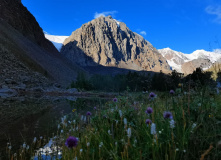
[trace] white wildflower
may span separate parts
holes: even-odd
[[[88,148],[90,146],[90,142],[88,142],[87,145]]]
[[[83,149],[80,149],[80,153],[84,152],[83,151]]]
[[[84,117],[82,114],[81,119],[82,122],[84,118]]]
[[[87,120],[86,116],[84,116],[84,122],[88,121]]]
[[[194,122],[192,125],[192,130],[197,126],[196,122],[195,124]]]
[[[120,109],[119,112],[120,118],[122,118],[122,111]]]
[[[12,146],[9,146],[8,149],[11,150]]]
[[[159,131],[159,134],[163,133],[161,132],[163,131]]]
[[[63,130],[61,130],[61,133],[63,133]]]
[[[186,150],[183,150],[184,153],[186,153]]]
[[[26,144],[24,142],[23,146],[24,150],[26,148]]]
[[[38,138],[34,137],[33,143],[36,143],[37,139]]]
[[[73,120],[74,125],[76,122],[76,120]]]
[[[175,126],[175,122],[172,118],[172,120],[170,120],[170,128],[172,128],[172,130]]]
[[[156,134],[156,127],[155,123],[152,123],[151,128],[151,134],[154,135]]]
[[[179,151],[179,148],[176,148],[176,151]]]
[[[127,125],[127,120],[128,119],[124,118],[124,125]]]
[[[131,128],[128,128],[127,131],[127,135],[129,139],[131,136]]]
[[[109,130],[108,129],[108,134],[111,135],[111,131]]]
[[[41,139],[44,137],[40,136],[40,140]]]

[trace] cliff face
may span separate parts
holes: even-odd
[[[6,22],[11,26],[28,38],[32,41],[36,43],[47,51],[56,53],[57,51],[56,49],[51,42],[46,39],[45,38],[42,28],[41,28],[33,15],[28,11],[26,7],[24,7],[20,0],[1,0],[0,7],[0,19],[4,20]]]
[[[43,86],[43,83],[48,84],[54,82],[67,86],[74,80],[75,80],[78,72],[85,72],[82,69],[62,56],[57,50],[51,42],[45,38],[43,31],[34,17],[22,4],[20,0],[1,0],[0,3],[0,62],[4,62],[0,68],[1,78],[0,84],[0,88],[5,85],[5,81],[9,79],[17,84],[23,83],[21,76],[24,77],[24,75],[28,79],[41,79],[41,83],[35,83],[34,80],[29,83],[33,83],[28,86],[34,86],[39,85]],[[19,67],[21,63],[23,67]]]
[[[61,50],[61,53],[74,62],[82,66],[97,66],[95,65],[109,66],[137,70],[142,70],[159,72],[161,70],[164,72],[170,72],[170,68],[164,57],[147,41],[141,36],[133,32],[123,23],[117,21],[110,16],[106,17],[100,17],[89,22],[85,24],[80,28],[73,32],[71,36],[66,39],[63,44],[64,45]]]

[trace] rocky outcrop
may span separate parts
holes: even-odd
[[[13,87],[20,88],[24,88],[24,84],[28,87],[31,85],[44,86],[55,82],[65,87],[71,84],[71,82],[75,80],[78,72],[85,72],[82,69],[70,61],[60,54],[50,41],[46,39],[42,30],[38,23],[34,17],[20,1],[16,0],[1,0],[0,5],[0,60],[1,64],[0,71],[4,82],[6,78],[7,79],[17,83],[17,86],[13,84]],[[9,61],[5,64],[4,61]],[[28,84],[24,83],[28,81]]]
[[[109,66],[137,70],[153,71],[158,72],[161,70],[164,72],[170,72],[170,68],[165,59],[152,45],[141,36],[131,31],[123,22],[119,22],[110,16],[106,17],[100,17],[89,22],[85,24],[80,28],[73,32],[64,42],[61,51],[62,54],[73,62],[74,62],[82,66],[97,66],[95,65]]]
[[[182,70],[185,75],[193,73],[194,70],[195,72],[196,68],[200,68],[204,70],[208,69],[213,64],[210,60],[206,59],[198,58],[200,59],[195,59],[184,63],[182,66]]]
[[[11,26],[17,30],[32,41],[36,43],[47,51],[56,53],[57,51],[53,44],[45,38],[42,28],[41,28],[33,15],[28,11],[26,7],[24,7],[20,0],[1,0],[0,7],[0,19],[1,19],[5,21]]]

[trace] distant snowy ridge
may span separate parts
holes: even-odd
[[[46,33],[45,32],[45,37],[54,44],[54,45],[58,50],[59,52],[61,48],[65,39],[69,37],[68,36],[64,36],[50,35]]]
[[[167,61],[171,68],[174,69],[179,72],[183,73],[185,69],[184,67],[183,69],[183,64],[189,62],[193,62],[193,59],[195,64],[197,60],[200,64],[200,60],[201,62],[203,58],[204,59],[208,60],[209,63],[205,66],[205,63],[204,66],[202,69],[205,70],[211,67],[212,63],[214,63],[221,59],[221,49],[217,49],[212,52],[207,51],[200,49],[202,50],[197,50],[190,54],[185,54],[181,52],[175,51],[169,48],[163,48],[165,49],[160,49],[158,50]]]

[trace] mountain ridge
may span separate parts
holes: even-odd
[[[159,49],[158,51],[166,58],[168,62],[171,67],[179,72],[186,74],[189,74],[193,72],[196,68],[200,67],[204,70],[205,70],[211,67],[213,64],[221,59],[221,50],[215,50],[215,52],[211,52],[203,50],[204,49],[194,51],[190,54],[185,54],[181,52],[175,51],[169,48],[165,48],[163,49]]]
[[[132,31],[127,27],[125,23],[117,21],[110,16],[104,17],[102,16],[87,23],[83,24],[80,28],[76,30],[63,42],[63,46],[61,52],[64,56],[81,66],[94,66],[99,65],[130,69],[141,71],[140,70],[159,72],[162,70],[164,72],[170,72],[170,68],[165,59],[152,44],[146,40],[140,35]]]

